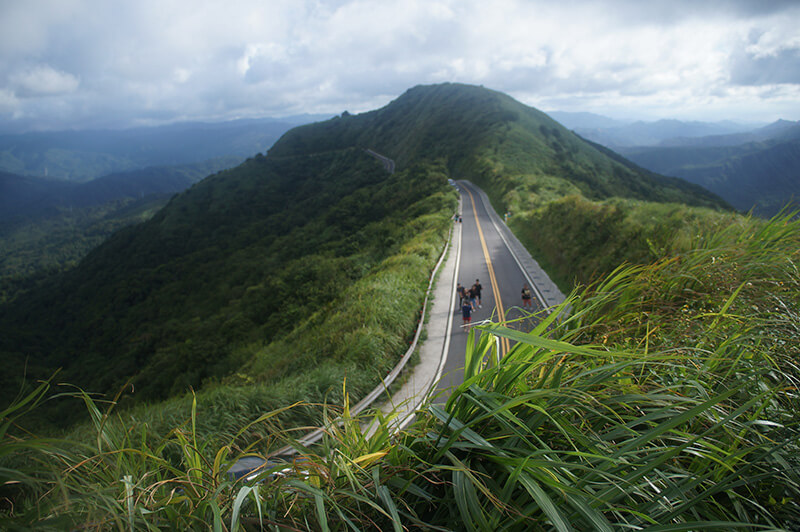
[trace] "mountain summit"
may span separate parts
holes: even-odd
[[[468,178],[492,191],[495,178],[500,175],[512,184],[525,186],[544,200],[575,192],[593,200],[616,196],[652,201],[672,201],[717,207],[725,206],[724,202],[704,189],[673,178],[667,178],[637,167],[606,149],[582,139],[539,110],[525,105],[502,93],[476,86],[446,83],[412,88],[383,108],[359,115],[345,115],[325,122],[298,127],[286,133],[269,151],[270,156],[278,157],[340,149],[351,146],[370,147],[394,159],[400,167],[423,159],[443,160],[453,178]]]

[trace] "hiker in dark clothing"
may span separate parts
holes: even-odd
[[[467,299],[464,299],[461,307],[462,311],[463,327],[467,333],[469,330],[471,319],[472,307]]]
[[[532,296],[531,291],[527,284],[524,284],[521,292],[522,296],[522,301],[523,307],[527,307],[532,308]]]
[[[481,297],[482,286],[479,281],[479,279],[476,279],[475,283],[473,286],[473,290],[475,294],[478,306],[478,308],[482,308],[482,304]]]

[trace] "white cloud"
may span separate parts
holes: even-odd
[[[10,76],[11,85],[15,88],[15,92],[21,96],[49,96],[67,94],[74,92],[79,87],[79,79],[75,76],[69,73],[57,70],[48,65],[38,65],[33,67],[27,68]]]
[[[19,101],[13,92],[7,89],[0,89],[0,115],[12,115],[12,117],[18,116],[19,106]]]

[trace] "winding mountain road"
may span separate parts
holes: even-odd
[[[539,267],[538,272],[529,264],[527,268],[516,255],[520,253],[521,249],[514,250],[508,236],[513,237],[492,208],[485,194],[469,181],[457,181],[461,197],[461,229],[460,255],[456,269],[456,281],[468,288],[478,279],[482,286],[482,305],[472,313],[473,324],[485,320],[504,323],[509,327],[529,331],[536,325],[531,318],[519,320],[527,315],[563,301],[564,297],[546,277]],[[441,378],[435,392],[446,398],[448,388],[462,383],[467,334],[462,325],[461,311],[458,307],[458,296],[454,294],[455,309],[450,329],[449,344]],[[523,309],[521,293],[524,284],[530,287],[533,294],[532,308]],[[504,339],[500,344],[501,356],[510,350],[509,341]]]
[[[459,190],[461,223],[455,223],[448,256],[441,269],[434,291],[427,331],[427,338],[420,348],[420,362],[410,370],[410,374],[401,388],[391,396],[381,408],[386,415],[394,410],[397,415],[396,424],[401,428],[410,422],[419,405],[430,395],[437,395],[437,402],[446,400],[450,389],[463,381],[463,371],[468,334],[462,327],[462,316],[456,291],[457,282],[469,287],[479,278],[482,288],[482,306],[473,313],[473,325],[483,320],[502,321],[511,327],[529,330],[535,325],[530,318],[519,320],[531,312],[554,306],[565,300],[564,296],[512,233],[493,209],[484,192],[468,181],[452,182]],[[533,289],[533,308],[522,310],[521,290],[525,283]],[[506,341],[500,345],[502,354],[507,353],[511,346]]]
[[[467,333],[462,327],[462,318],[456,286],[458,282],[470,288],[477,278],[482,285],[482,306],[473,313],[473,324],[485,320],[500,321],[516,329],[529,330],[535,325],[527,314],[562,303],[565,297],[520,243],[493,209],[485,193],[468,181],[453,182],[461,195],[459,211],[462,221],[455,223],[445,260],[443,256],[437,269],[438,280],[433,288],[427,328],[427,339],[419,346],[420,362],[412,368],[406,368],[408,375],[397,391],[389,395],[388,388],[395,376],[387,380],[351,409],[353,414],[383,402],[379,408],[386,414],[393,413],[395,428],[403,428],[414,418],[414,414],[425,399],[433,395],[437,397],[437,402],[445,401],[453,387],[463,382]],[[264,467],[266,461],[259,458],[237,460],[229,472],[232,479],[250,475]],[[534,296],[532,309],[522,309],[521,291],[524,283],[531,287]],[[298,439],[305,445],[311,445],[322,437],[324,429],[320,428]],[[400,374],[416,344],[416,338],[414,344],[393,373]],[[295,453],[294,448],[286,447],[275,454],[284,456]],[[500,347],[501,355],[507,353],[511,346],[504,339]],[[386,166],[387,172],[394,169],[383,159],[389,159],[374,153]],[[375,427],[365,426],[364,430],[369,434]]]

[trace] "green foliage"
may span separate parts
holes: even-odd
[[[688,249],[693,243],[698,232],[711,232],[739,221],[736,214],[672,203],[656,203],[617,199],[598,202],[573,195],[554,200],[540,207],[513,216],[508,223],[519,238],[536,257],[565,292],[570,292],[575,283],[586,284],[601,276],[609,273],[622,263],[645,264]]]
[[[791,529],[800,519],[798,388],[800,381],[800,274],[798,270],[800,223],[787,216],[770,221],[738,218],[723,228],[695,233],[691,250],[650,265],[623,267],[572,295],[527,334],[494,323],[472,329],[466,355],[465,379],[444,404],[429,404],[403,433],[392,436],[390,415],[350,416],[347,390],[341,389],[342,407],[320,407],[327,431],[319,446],[305,448],[272,422],[290,409],[271,412],[249,424],[246,418],[231,419],[221,434],[203,434],[204,416],[216,412],[191,395],[181,400],[168,424],[156,430],[150,422],[101,411],[91,397],[78,393],[92,415],[92,445],[40,440],[24,432],[1,440],[6,457],[39,498],[17,496],[3,515],[5,527],[186,528],[229,529],[271,527],[320,530],[421,528],[435,530],[615,530],[619,529],[696,530]],[[300,457],[285,464],[270,463],[253,478],[233,481],[224,475],[233,459],[272,451],[291,442]],[[506,337],[516,344],[502,360],[497,359],[497,337]],[[11,417],[24,410],[16,405],[2,414]],[[361,428],[371,423],[373,431],[366,436]],[[20,452],[36,461],[19,460]]]
[[[59,273],[72,268],[90,251],[99,245],[114,232],[123,227],[147,220],[169,200],[168,196],[150,196],[144,199],[126,199],[110,202],[97,207],[89,207],[82,209],[62,209],[56,215],[32,221],[10,225],[0,232],[0,304],[9,301],[21,293],[30,290]]]
[[[134,393],[123,396],[122,404],[145,400],[160,400],[217,383],[241,384],[235,373],[249,375],[245,380],[269,383],[300,399],[322,401],[328,388],[352,370],[354,392],[361,393],[376,383],[404,350],[405,339],[413,331],[429,271],[443,245],[454,203],[454,192],[448,191],[444,174],[434,165],[417,165],[389,177],[371,157],[356,149],[305,157],[251,159],[241,167],[211,177],[170,201],[168,206],[144,224],[120,231],[86,257],[79,267],[6,310],[2,322],[6,360],[18,361],[16,376],[5,378],[13,383],[28,357],[33,377],[63,366],[65,379],[96,392],[113,393],[132,379]],[[52,407],[51,415],[64,423],[73,420],[75,409],[65,401]],[[348,363],[343,342],[356,337],[362,347]],[[375,309],[375,302],[386,302],[385,308]],[[355,322],[353,315],[370,317]]]

